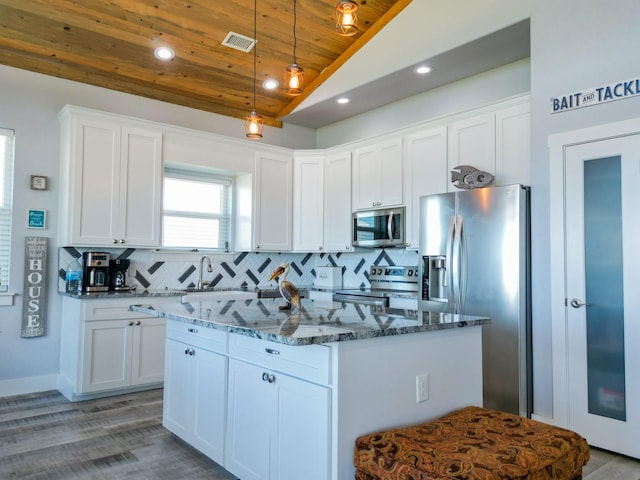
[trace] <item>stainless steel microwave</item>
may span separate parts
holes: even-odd
[[[352,243],[354,247],[367,247],[371,248],[380,247],[398,247],[405,246],[405,220],[406,216],[404,207],[395,208],[363,211],[354,212],[352,218]]]

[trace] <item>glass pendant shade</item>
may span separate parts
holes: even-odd
[[[338,34],[345,36],[351,36],[356,34],[358,30],[357,23],[357,12],[358,6],[354,1],[348,0],[341,0],[336,7],[336,14],[337,18],[336,23],[336,30]]]
[[[257,113],[257,112],[254,108],[246,118],[245,129],[246,133],[246,137],[250,139],[259,139],[263,137],[263,117]]]
[[[303,91],[303,76],[304,70],[297,64],[293,63],[286,68],[285,77],[285,93],[288,95],[295,96],[300,95]]]

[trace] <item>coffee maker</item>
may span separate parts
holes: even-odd
[[[132,290],[131,286],[127,285],[127,272],[130,265],[130,259],[112,259],[109,263],[109,274],[110,282],[109,289],[112,291],[122,292]]]
[[[109,263],[110,257],[109,253],[103,252],[83,252],[84,269],[82,282],[83,286],[82,290],[87,293],[104,292],[108,291],[109,287]]]

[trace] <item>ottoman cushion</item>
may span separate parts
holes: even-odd
[[[572,479],[581,478],[582,467],[589,461],[589,448],[585,440],[577,433],[511,414],[475,407],[465,407],[436,420],[409,427],[391,429],[359,437],[355,442],[354,463],[357,469],[356,480],[440,480],[449,479],[482,480],[522,479],[531,480]]]

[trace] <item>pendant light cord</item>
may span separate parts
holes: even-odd
[[[293,18],[294,16],[293,23],[293,63],[296,64],[296,48],[297,44],[296,31],[297,16],[296,11],[296,0],[294,0],[293,5]]]
[[[256,111],[256,87],[257,65],[257,0],[254,0],[254,42],[255,40],[254,49],[254,73],[253,94],[253,110]]]

